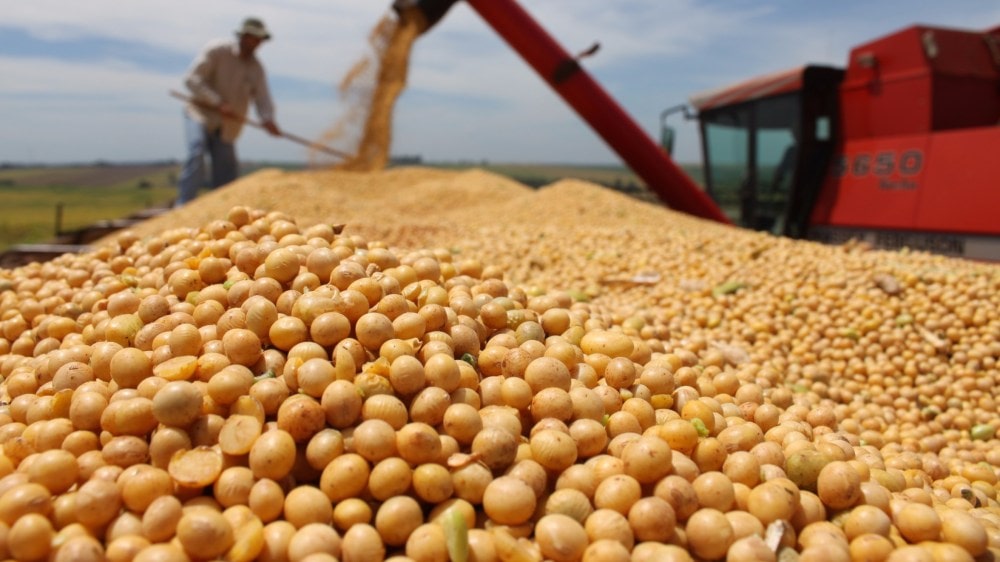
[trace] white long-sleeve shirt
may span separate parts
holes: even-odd
[[[239,43],[231,40],[218,40],[207,45],[194,61],[185,78],[185,84],[192,93],[195,100],[214,107],[225,102],[236,115],[246,116],[251,99],[260,118],[263,122],[274,121],[274,109],[267,83],[264,68],[255,56],[245,60],[239,56]],[[192,103],[187,106],[188,113],[212,132],[221,127],[221,138],[227,142],[233,143],[241,132],[243,122],[235,119],[224,119],[219,112]]]

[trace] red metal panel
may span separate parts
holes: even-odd
[[[1000,119],[1000,38],[989,38],[986,34],[945,29],[926,29],[922,38],[934,56],[929,58],[928,62],[934,75],[932,88],[933,104],[932,127],[936,130],[993,125]],[[992,48],[988,40],[994,41]]]
[[[994,155],[1000,144],[1000,126],[917,135],[887,137],[847,142],[837,157],[834,171],[827,177],[811,219],[813,225],[979,234],[997,234],[999,222],[995,216],[997,189],[997,180],[1000,176],[1000,160]]]
[[[826,181],[812,223],[841,226],[909,229],[915,225],[920,192],[923,186],[928,137],[920,135],[854,141],[846,143],[842,152],[836,155],[834,168]]]
[[[666,204],[680,211],[724,223],[730,222],[714,202],[669,157],[604,90],[541,26],[513,0],[467,0],[476,12],[574,109]]]
[[[901,135],[925,133],[931,131],[931,73],[925,62],[920,42],[920,27],[912,27],[852,49],[844,81],[841,86],[842,132],[845,141],[889,135]]]
[[[844,138],[848,140],[885,136],[917,134],[954,128],[983,126],[996,123],[1000,116],[1000,44],[996,39],[988,40],[988,33],[923,26],[913,26],[852,49],[844,81],[841,88],[842,130]]]
[[[927,187],[922,194],[917,215],[917,224],[924,229],[941,231],[1000,234],[1000,217],[998,213],[998,198],[1000,194],[1000,158],[997,153],[1000,148],[1000,127],[994,126],[957,131],[946,131],[932,135],[929,145],[925,181]]]

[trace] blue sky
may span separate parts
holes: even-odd
[[[245,15],[262,16],[275,37],[258,52],[269,73],[280,126],[305,138],[317,138],[337,121],[346,107],[335,88],[352,64],[367,53],[367,34],[389,9],[390,0],[144,0],[138,3],[115,0],[7,2],[0,28],[0,162],[84,162],[96,160],[125,161],[180,158],[184,153],[179,103],[166,93],[179,87],[192,58],[208,40],[229,36]],[[1000,25],[1000,4],[994,0],[841,1],[765,0],[520,0],[521,5],[570,53],[600,42],[601,50],[582,64],[645,130],[657,139],[660,112],[698,93],[761,74],[810,63],[844,66],[850,47],[916,23],[981,30]],[[513,162],[617,163],[619,157],[466,5],[460,1],[438,25],[414,44],[408,84],[396,108],[392,152],[438,160]],[[306,161],[305,148],[248,128],[237,144],[241,158],[276,161]],[[680,122],[676,160],[690,162],[699,160],[696,129]]]

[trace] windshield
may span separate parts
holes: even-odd
[[[705,145],[705,157],[706,177],[709,193],[727,216],[733,223],[742,225],[741,189],[749,171],[749,107],[745,107],[715,112],[703,118]]]
[[[783,229],[788,203],[794,183],[800,125],[799,95],[793,94],[756,100],[736,106],[714,110],[702,116],[705,145],[706,178],[709,192],[729,218],[738,225],[779,233]]]

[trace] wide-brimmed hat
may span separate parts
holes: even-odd
[[[257,37],[264,41],[272,38],[261,19],[252,17],[248,17],[243,21],[242,25],[235,33],[238,35],[249,35]]]

